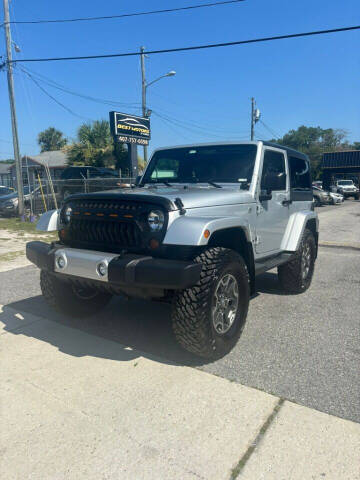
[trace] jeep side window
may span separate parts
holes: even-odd
[[[271,185],[271,190],[278,191],[282,190],[286,190],[286,178],[285,161],[284,154],[272,150],[266,149],[264,153],[263,164],[262,176],[261,183],[261,190],[267,190]]]
[[[304,159],[296,157],[290,156],[289,159],[290,181],[290,188],[298,190],[308,190],[312,188],[311,181],[310,168],[308,162]]]

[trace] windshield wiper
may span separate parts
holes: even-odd
[[[222,188],[222,186],[210,180],[207,180],[206,183],[210,184],[210,185],[215,187],[216,188]]]
[[[155,186],[160,183],[164,184],[169,187],[172,187],[173,185],[166,181],[157,181],[155,182],[144,182],[140,185],[137,186],[140,187],[144,187],[145,185],[149,185],[157,187]]]

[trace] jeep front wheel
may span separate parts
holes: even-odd
[[[203,265],[200,280],[195,286],[179,292],[175,294],[173,304],[172,317],[173,329],[177,340],[183,348],[199,356],[211,359],[220,358],[229,352],[236,343],[244,327],[247,315],[250,294],[249,277],[246,265],[242,257],[234,251],[219,247],[206,250],[194,260]]]
[[[316,255],[316,246],[314,236],[310,230],[306,229],[303,235],[299,250],[296,253],[295,258],[291,261],[278,267],[278,277],[281,285],[284,290],[291,293],[301,293],[307,290],[311,283],[313,275]]]
[[[40,284],[43,296],[49,305],[57,310],[69,315],[81,317],[93,314],[105,307],[112,297],[112,295],[89,287],[85,287],[59,280],[55,275],[42,270],[40,274]]]

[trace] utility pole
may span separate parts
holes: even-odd
[[[142,111],[143,117],[147,117],[146,98],[146,89],[147,89],[145,73],[145,53],[144,55],[145,48],[143,45],[140,49],[141,54],[140,59],[141,57],[141,63],[142,85]],[[144,153],[144,161],[146,165],[148,158],[148,149],[147,145],[144,145],[143,149]]]
[[[255,140],[254,139],[254,135],[255,117],[255,100],[253,96],[251,99],[251,141]]]
[[[251,100],[251,139],[253,142],[254,138],[254,131],[255,125],[260,119],[261,114],[260,110],[256,108],[256,103],[254,97],[252,97]]]
[[[20,216],[23,216],[24,212],[23,182],[22,179],[22,167],[19,146],[17,123],[14,89],[12,65],[12,44],[10,26],[9,5],[7,0],[3,0],[4,8],[4,25],[7,54],[7,59],[6,63],[7,67],[7,72],[8,88],[10,105],[12,128],[13,142],[13,146],[16,169],[18,200],[18,211]]]

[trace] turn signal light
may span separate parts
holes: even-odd
[[[157,249],[159,246],[159,241],[157,239],[153,238],[150,241],[150,248],[153,249]]]
[[[207,228],[204,232],[204,236],[206,239],[209,238],[210,234],[210,232]]]
[[[61,229],[59,232],[59,236],[60,240],[64,240],[66,236],[66,231],[65,229]]]

